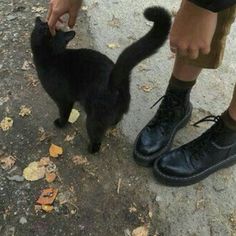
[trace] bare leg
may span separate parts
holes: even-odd
[[[235,87],[232,100],[231,101],[230,105],[228,110],[230,115],[232,119],[236,121],[236,85]]]
[[[193,81],[197,79],[202,70],[202,68],[190,65],[185,63],[177,57],[175,61],[173,72],[174,77],[178,78],[179,80],[186,81]]]

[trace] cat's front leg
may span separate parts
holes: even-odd
[[[68,121],[71,111],[73,107],[73,102],[68,102],[62,101],[64,102],[57,102],[58,107],[60,116],[60,118],[59,118],[54,121],[54,125],[59,128],[61,128],[65,127]]]

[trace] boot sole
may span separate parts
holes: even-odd
[[[177,187],[186,186],[190,185],[195,184],[206,178],[210,175],[219,170],[225,168],[227,168],[235,164],[236,164],[236,155],[234,155],[230,157],[205,170],[200,173],[190,177],[175,177],[167,175],[161,172],[158,167],[158,162],[157,160],[154,164],[154,168],[153,170],[154,174],[158,181],[168,186],[172,186]]]
[[[190,105],[189,111],[186,115],[179,123],[175,128],[173,131],[170,139],[166,146],[158,152],[156,152],[151,155],[146,156],[142,154],[137,151],[137,143],[141,133],[144,129],[143,128],[137,137],[134,144],[134,148],[133,155],[135,162],[139,165],[146,167],[151,167],[156,159],[158,159],[163,153],[168,152],[171,148],[174,138],[177,132],[181,129],[185,127],[190,119],[192,113],[192,109],[193,109],[191,102]]]

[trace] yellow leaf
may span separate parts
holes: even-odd
[[[75,123],[79,117],[80,115],[79,111],[75,109],[72,109],[72,110],[69,117],[68,122],[73,123]]]
[[[133,236],[148,236],[148,230],[146,226],[143,226],[139,227],[133,230],[132,235]]]
[[[1,122],[0,124],[0,128],[4,131],[8,131],[13,125],[13,119],[9,117],[5,117]]]
[[[26,180],[30,181],[34,181],[44,178],[45,174],[45,168],[44,166],[40,166],[39,162],[31,162],[23,171],[23,175]]]
[[[150,85],[146,84],[139,86],[139,89],[147,93],[148,93],[154,88]]]
[[[51,205],[42,205],[42,210],[44,210],[44,211],[49,213],[50,212],[55,208]]]
[[[25,105],[22,105],[20,108],[19,116],[20,115],[22,117],[28,116],[31,115],[31,111],[29,107],[28,109]]]
[[[107,44],[107,47],[111,49],[121,48],[120,47],[120,45],[116,43],[111,43]]]
[[[51,157],[56,157],[54,158],[58,157],[58,156],[63,154],[63,149],[61,147],[54,144],[51,144],[50,149],[49,147],[49,152]]]

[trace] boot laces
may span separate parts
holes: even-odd
[[[205,122],[214,122],[215,124],[209,129],[204,133],[197,139],[191,143],[191,152],[194,158],[195,159],[197,160],[201,158],[201,155],[198,155],[202,152],[212,139],[215,136],[221,132],[222,132],[222,120],[220,116],[209,115],[193,124],[193,126],[198,127],[199,124]],[[189,150],[189,146],[187,144],[186,146]]]
[[[158,120],[164,121],[168,121],[171,119],[173,119],[173,116],[175,112],[175,108],[180,106],[181,102],[181,100],[174,94],[170,92],[168,92],[168,93],[159,98],[150,108],[151,109],[153,109],[156,105],[162,101],[162,103],[161,103],[158,111],[158,115],[154,118],[154,122],[156,122]]]

